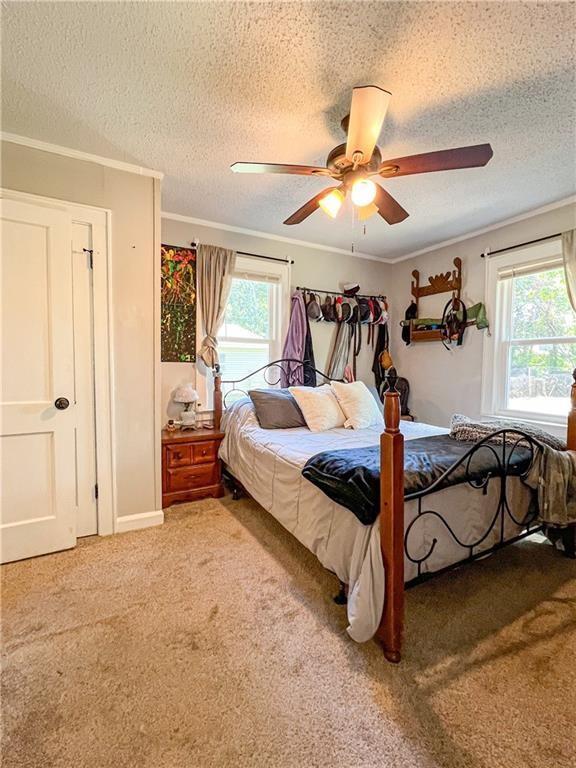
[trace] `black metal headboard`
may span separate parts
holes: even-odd
[[[222,379],[219,367],[213,372],[220,377],[220,385],[233,385],[223,396],[223,404],[225,408],[227,397],[235,393],[241,393],[247,396],[248,392],[240,386],[244,382],[248,381],[254,376],[264,371],[264,380],[271,387],[281,384],[285,386],[316,386],[319,378],[324,382],[332,380],[343,381],[340,379],[336,379],[315,368],[310,361],[293,358],[281,358],[263,366],[238,379]]]

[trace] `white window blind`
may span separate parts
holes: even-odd
[[[548,259],[504,267],[498,268],[498,280],[505,280],[520,276],[537,274],[541,272],[545,272],[551,269],[563,267],[563,262],[561,258],[557,257],[553,257]]]

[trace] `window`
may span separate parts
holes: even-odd
[[[284,331],[283,316],[287,307],[286,297],[288,293],[287,268],[281,264],[276,265],[263,261],[257,265],[255,260],[237,256],[235,272],[233,276],[230,294],[223,323],[218,334],[218,348],[223,379],[237,380],[280,357]],[[264,371],[239,385],[245,392],[250,388],[267,386]],[[231,385],[223,385],[224,393],[231,390]],[[235,398],[231,392],[228,403]],[[242,396],[243,392],[238,392],[236,396]]]
[[[492,336],[487,338],[484,366],[483,395],[483,410],[487,413],[525,418],[552,423],[564,423],[569,409],[569,396],[572,380],[571,373],[576,364],[576,316],[569,302],[559,239],[489,259],[487,270],[487,291],[492,323]]]

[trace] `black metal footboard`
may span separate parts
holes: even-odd
[[[405,583],[407,588],[473,561],[483,558],[500,549],[542,530],[542,526],[538,521],[538,508],[534,497],[525,516],[518,520],[509,504],[509,484],[512,479],[524,483],[538,458],[543,446],[538,440],[522,431],[514,429],[505,429],[494,432],[476,443],[429,487],[405,496],[405,502],[417,500],[417,515],[405,528],[404,547],[406,558],[417,566],[417,576]],[[451,484],[450,479],[455,473],[464,471],[466,484],[486,496],[490,482],[498,482],[498,498],[496,509],[484,531],[473,541],[462,540],[438,510],[430,508],[427,504],[427,497]],[[423,555],[417,556],[414,551],[414,543],[422,541],[421,534],[423,522],[432,517],[437,519],[445,531],[463,550],[463,558],[454,563],[432,572],[423,573],[422,567],[435,550],[438,540],[434,536],[428,549]],[[488,473],[479,476],[474,466],[476,460],[484,451],[489,451],[496,464]],[[522,529],[520,533],[508,539],[505,535],[507,519]],[[497,528],[497,543],[490,547],[478,549]]]

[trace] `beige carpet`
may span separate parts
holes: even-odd
[[[407,654],[399,667],[388,665],[375,644],[355,645],[345,634],[345,611],[331,602],[337,583],[293,538],[252,501],[203,501],[170,510],[165,526],[103,539],[86,539],[74,550],[2,567],[4,666],[3,689],[3,767],[98,768],[130,766],[141,768],[191,768],[263,766],[274,768],[447,767],[558,768],[574,766],[576,695],[576,566],[546,546],[527,543],[408,592]]]

